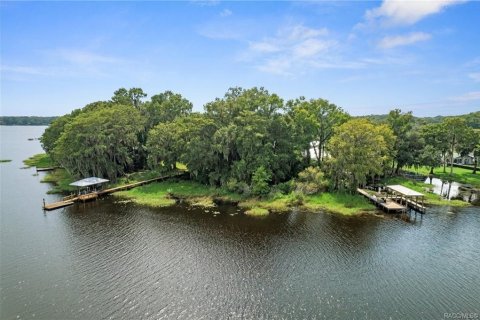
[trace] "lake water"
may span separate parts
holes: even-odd
[[[46,194],[50,186],[40,183],[42,175],[34,176],[35,169],[21,169],[23,159],[41,151],[39,142],[26,140],[41,136],[44,127],[7,127],[1,126],[1,158],[14,161],[0,164],[1,184],[0,319],[312,319],[444,319],[444,313],[470,312],[480,314],[480,209],[476,207],[461,209],[438,207],[429,209],[426,215],[411,224],[400,220],[369,217],[348,218],[324,213],[303,213],[273,214],[261,219],[245,216],[231,207],[217,208],[222,213],[216,216],[202,210],[183,207],[152,209],[128,203],[119,203],[112,197],[94,202],[45,213],[41,210],[42,198],[52,202],[57,196]]]

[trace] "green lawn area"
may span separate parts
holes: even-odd
[[[128,198],[139,204],[147,205],[157,207],[173,205],[176,202],[171,198],[181,198],[192,205],[205,207],[214,206],[214,198],[222,198],[228,201],[239,201],[238,206],[246,210],[246,214],[257,216],[265,215],[269,212],[283,212],[291,210],[295,206],[310,211],[316,211],[323,210],[348,215],[353,215],[361,213],[374,211],[375,207],[367,201],[361,196],[357,195],[334,193],[323,193],[319,195],[304,196],[299,199],[297,195],[293,193],[286,195],[278,194],[271,198],[267,198],[263,199],[254,197],[247,198],[241,195],[229,192],[221,188],[217,188],[200,184],[192,181],[164,181],[143,186],[126,191],[115,193],[116,196]]]
[[[27,159],[22,162],[29,167],[33,167],[34,166],[38,168],[47,168],[56,166],[50,156],[44,153],[40,154],[38,154],[34,155]]]
[[[443,167],[434,168],[434,176],[443,180],[451,180],[460,183],[473,185],[476,188],[480,188],[480,170],[477,174],[473,174],[471,169],[467,169],[455,167],[453,167],[453,172],[454,173],[450,174],[450,167],[446,167],[446,173],[443,172]],[[425,175],[429,175],[431,169],[427,167],[422,167],[418,168],[409,167],[411,168],[405,168],[409,171],[416,172]]]
[[[367,201],[363,196],[354,194],[336,193],[321,193],[323,194],[308,196],[306,198],[306,202],[304,205],[307,209],[314,210],[323,209],[343,214],[344,215],[355,215],[359,213],[375,211],[375,206]]]
[[[460,200],[446,200],[441,198],[441,196],[433,193],[430,190],[432,186],[428,184],[412,180],[402,177],[394,177],[383,180],[382,182],[388,185],[392,185],[399,184],[416,191],[424,194],[425,196],[426,203],[432,205],[443,205],[448,206],[463,207],[470,206],[469,202],[465,202]]]
[[[64,169],[59,168],[52,171],[47,172],[45,176],[41,181],[43,183],[53,183],[53,188],[46,193],[53,194],[59,194],[77,191],[76,187],[68,185],[77,179],[72,176]]]
[[[52,171],[47,172],[45,176],[41,181],[43,183],[49,183],[53,184],[53,188],[48,191],[49,194],[58,194],[76,191],[76,188],[68,185],[72,182],[75,181],[74,177],[69,174],[65,169],[59,168]],[[56,165],[49,155],[43,153],[34,155],[27,159],[22,162],[29,167],[46,168],[56,167]]]
[[[125,191],[118,192],[113,195],[130,199],[139,204],[147,205],[157,207],[173,205],[175,202],[174,198],[182,198],[192,205],[197,206],[209,207],[214,206],[213,202],[213,198],[220,198],[224,197],[233,201],[240,199],[240,196],[235,194],[230,193],[222,189],[216,188],[191,181],[164,181],[153,183]]]

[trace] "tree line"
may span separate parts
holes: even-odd
[[[217,98],[204,106],[204,112],[192,112],[192,103],[179,94],[167,91],[148,98],[141,88],[117,89],[110,100],[94,102],[54,120],[41,137],[42,147],[53,159],[72,174],[79,177],[96,176],[114,179],[129,172],[151,169],[167,171],[175,169],[177,163],[185,164],[192,179],[205,184],[225,187],[240,193],[267,194],[272,186],[288,188],[294,178],[307,189],[353,190],[374,177],[394,174],[406,166],[428,166],[432,168],[452,161],[454,152],[479,155],[479,134],[460,118],[448,118],[439,124],[417,125],[411,112],[403,113],[398,108],[390,112],[385,123],[373,123],[366,119],[351,117],[346,111],[324,99],[308,99],[302,98],[286,101],[262,88],[241,89],[237,87],[228,89],[223,98]]]
[[[50,124],[53,120],[57,118],[58,117],[50,117],[28,116],[0,116],[0,125],[13,126],[45,126]]]

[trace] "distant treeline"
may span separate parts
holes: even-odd
[[[447,116],[425,117],[414,117],[414,120],[417,125],[432,124],[437,124],[442,122],[446,119],[451,118],[460,118],[464,119],[467,125],[472,128],[476,129],[480,129],[480,111],[467,114],[455,116]],[[384,114],[382,115],[373,115],[361,116],[358,118],[365,118],[375,123],[386,123],[388,118],[388,114]]]
[[[7,125],[15,126],[13,125],[23,126],[45,126],[50,124],[53,120],[57,118],[58,117],[50,117],[30,116],[0,116],[0,125]]]

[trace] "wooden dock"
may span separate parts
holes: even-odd
[[[125,185],[97,191],[85,194],[66,196],[60,201],[48,204],[46,204],[44,200],[43,207],[44,210],[49,211],[59,209],[68,206],[72,205],[76,202],[84,202],[94,200],[101,196],[107,195],[115,192],[127,190],[143,185],[158,181],[164,180],[169,178],[176,177],[186,174],[183,172],[176,174],[158,177],[138,182],[132,183]]]
[[[59,209],[64,207],[69,206],[74,204],[74,201],[69,200],[65,201],[64,200],[60,201],[48,204],[43,203],[43,209],[47,211],[49,211]]]
[[[52,171],[59,168],[60,167],[52,167],[40,168],[36,167],[36,171],[38,172],[47,171]]]
[[[360,194],[366,197],[371,202],[381,209],[387,212],[388,213],[392,212],[399,213],[403,213],[407,211],[407,209],[405,206],[401,205],[392,199],[384,199],[380,197],[375,197],[371,195],[365,190],[358,188],[357,191]]]
[[[379,208],[388,213],[406,213],[409,208],[421,213],[426,213],[426,207],[419,203],[410,199],[403,197],[394,195],[376,196],[370,195],[366,190],[358,188],[357,192],[365,197]]]

